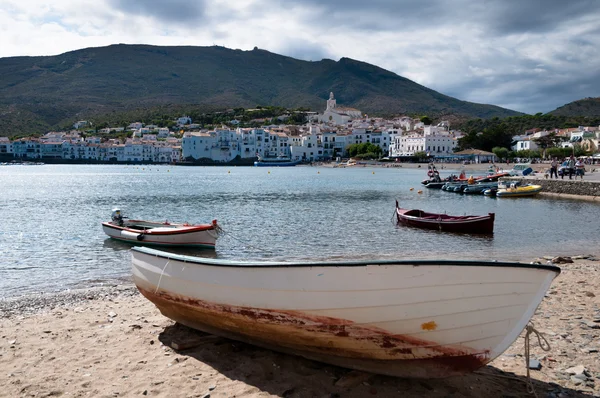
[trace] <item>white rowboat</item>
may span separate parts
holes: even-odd
[[[135,246],[132,250],[132,271],[135,284],[143,295],[156,305],[163,315],[189,327],[217,335],[339,366],[394,376],[431,378],[463,374],[485,365],[506,350],[515,340],[531,318],[552,281],[560,272],[558,266],[476,261],[428,260],[293,263],[237,262],[184,256]]]
[[[181,223],[157,222],[138,220],[123,220],[121,224],[117,222],[102,222],[103,231],[109,236],[114,239],[137,244],[160,246],[176,246],[206,248],[215,248],[219,228],[216,220],[209,224],[193,224]]]

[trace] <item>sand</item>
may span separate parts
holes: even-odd
[[[100,397],[148,396],[155,397],[341,397],[395,396],[460,397],[528,397],[523,344],[523,334],[505,353],[477,372],[460,377],[437,380],[401,379],[353,371],[271,351],[213,336],[206,337],[166,318],[130,284],[126,285],[0,300],[0,363],[1,397],[42,397],[55,396]],[[536,328],[544,332],[551,346],[550,352],[543,351],[535,338],[531,344],[531,357],[541,364],[541,370],[531,370],[532,382],[539,397],[575,397],[600,396],[600,300],[600,261],[577,260],[572,264],[561,265],[563,272],[555,281],[532,320]],[[579,374],[576,378],[566,370],[580,365]],[[172,348],[172,343],[179,344],[180,351]]]

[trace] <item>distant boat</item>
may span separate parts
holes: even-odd
[[[495,214],[490,212],[486,215],[474,215],[454,216],[445,214],[431,213],[416,209],[406,209],[400,208],[396,200],[396,209],[397,223],[420,228],[437,230],[447,232],[473,233],[476,234],[493,234]]]
[[[108,222],[102,222],[102,226],[105,233],[110,237],[114,239],[139,245],[168,246],[190,247],[214,249],[220,228],[215,220],[208,224],[171,223],[167,221],[161,222],[138,220],[132,220],[123,218],[119,209],[113,209],[112,221]]]
[[[435,378],[464,374],[484,366],[505,351],[517,338],[531,318],[560,269],[556,266],[482,261],[436,260],[379,260],[335,262],[244,262],[192,257],[135,246],[132,250],[132,268],[133,280],[140,292],[158,308],[164,316],[191,328],[270,349],[352,369],[400,377]]]
[[[499,186],[496,192],[496,197],[521,197],[534,196],[543,190],[541,185],[527,184],[522,185],[518,182],[514,182],[509,185]],[[508,182],[504,182],[505,185]]]
[[[534,171],[531,167],[531,163],[516,163],[511,170],[508,170],[508,173],[512,176],[526,176],[532,173]]]
[[[254,162],[254,166],[259,167],[287,167],[294,166],[302,162],[299,160],[292,160],[291,158],[284,156],[280,156],[273,158],[263,158],[258,155],[258,160]]]

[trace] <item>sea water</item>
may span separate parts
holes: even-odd
[[[286,168],[89,165],[0,166],[0,298],[36,292],[44,292],[116,282],[130,277],[131,257],[129,244],[111,240],[103,233],[101,222],[110,220],[111,209],[118,206],[127,217],[146,220],[203,223],[216,219],[226,233],[217,240],[216,250],[169,250],[200,256],[239,260],[322,261],[389,259],[470,259],[530,261],[543,255],[568,255],[594,253],[600,240],[600,205],[592,202],[544,197],[496,199],[478,195],[464,195],[426,188],[419,183],[426,178],[426,169],[391,167],[362,167],[340,168],[302,166]],[[403,207],[455,215],[496,213],[494,236],[455,234],[397,226],[394,221],[395,200]],[[445,168],[442,177],[457,169]]]

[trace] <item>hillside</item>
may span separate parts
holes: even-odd
[[[572,102],[564,105],[560,107],[553,111],[548,113],[555,116],[573,116],[596,117],[600,117],[600,96],[595,98],[587,98]]]
[[[466,118],[474,117],[481,118],[513,116],[520,113],[495,106],[466,102],[444,95],[376,66],[346,58],[335,61],[325,59],[317,62],[303,61],[257,49],[250,51],[233,50],[222,47],[166,47],[143,45],[114,45],[105,47],[83,49],[55,56],[0,58],[0,135],[8,135],[32,133],[68,126],[78,119],[92,119],[96,116],[137,110],[164,109],[179,109],[183,106],[193,106],[207,112],[227,108],[272,105],[290,108],[304,107],[321,112],[330,91],[334,92],[339,104],[354,107],[368,113],[380,115],[403,114],[426,114],[432,117],[450,115]]]

